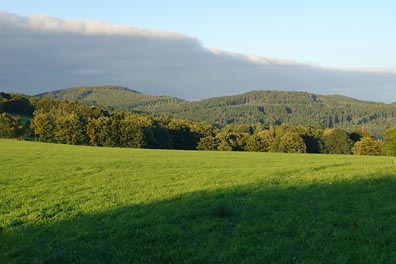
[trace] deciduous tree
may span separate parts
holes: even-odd
[[[371,155],[378,156],[382,154],[383,150],[383,146],[382,142],[367,136],[365,136],[359,141],[355,143],[352,149],[353,154],[356,155]]]
[[[289,153],[306,153],[306,146],[303,139],[301,138],[299,134],[295,132],[287,131],[281,138],[279,147],[281,151]]]
[[[2,113],[1,115],[0,113],[0,137],[7,138],[15,138],[21,136],[23,133],[23,126],[22,126],[20,118],[17,116],[13,116],[10,114],[6,113]]]
[[[391,156],[396,156],[396,128],[390,128],[386,130],[384,140],[386,155]]]
[[[329,129],[325,131],[322,137],[322,139],[324,146],[324,152],[330,154],[351,154],[351,150],[353,145],[353,141],[349,138],[349,133],[339,128],[335,128],[333,129]]]

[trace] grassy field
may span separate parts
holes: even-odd
[[[377,157],[322,155],[218,152],[178,151],[104,148],[49,144],[8,140],[0,140],[0,263],[379,263],[396,263],[396,169],[390,157]]]

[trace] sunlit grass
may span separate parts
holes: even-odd
[[[86,147],[6,140],[0,140],[0,203],[0,263],[200,263],[204,262],[219,263],[390,263],[396,260],[396,179],[396,169],[392,164],[392,157],[378,157],[266,153],[177,151]]]

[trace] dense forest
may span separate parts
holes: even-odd
[[[31,97],[23,95],[0,93],[0,137],[36,140],[46,142],[100,146],[144,148],[199,150],[245,151],[304,153],[354,154],[369,155],[396,155],[396,128],[388,128],[383,136],[384,140],[371,137],[364,124],[358,130],[348,131],[338,127],[324,128],[320,126],[300,125],[294,125],[290,122],[277,125],[269,125],[261,123],[229,124],[219,128],[208,123],[177,119],[173,117],[151,115],[144,113],[134,113],[126,111],[112,111],[93,105],[84,105],[78,103],[51,99],[47,97]]]
[[[164,96],[155,96],[143,94],[137,91],[129,89],[125,87],[119,86],[104,85],[102,86],[87,86],[64,89],[36,95],[39,97],[48,97],[52,99],[65,100],[73,102],[76,101],[83,104],[90,105],[98,105],[108,110],[115,111],[149,112],[149,109],[155,109],[165,107],[172,107],[180,104],[187,103],[187,101],[174,97]]]
[[[238,95],[213,98],[191,102],[172,97],[147,95],[119,86],[92,86],[88,87],[79,87],[60,90],[39,95],[43,97],[80,102],[89,105],[96,105],[104,107],[109,110],[114,110],[170,116],[175,118],[209,123],[220,129],[230,124],[260,124],[266,126],[274,126],[285,125],[296,126],[300,125],[318,127],[325,129],[338,127],[350,131],[359,129],[364,125],[369,133],[378,138],[382,138],[386,129],[396,124],[396,104],[390,104],[362,101],[338,95],[326,96],[303,92],[261,91],[254,91]]]

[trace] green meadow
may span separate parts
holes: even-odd
[[[0,263],[313,263],[396,263],[396,168],[392,157],[381,157],[264,153],[183,151],[107,148],[53,144],[8,140],[0,140]]]

